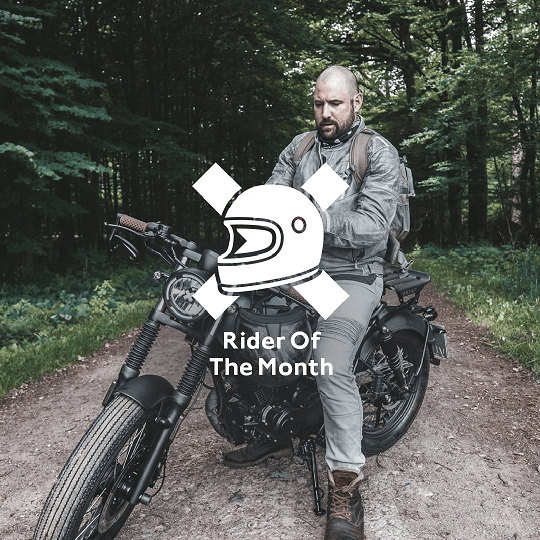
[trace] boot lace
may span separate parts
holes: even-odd
[[[352,494],[348,492],[344,492],[340,489],[334,489],[330,491],[330,495],[331,499],[328,519],[336,518],[341,519],[350,520],[351,504]]]

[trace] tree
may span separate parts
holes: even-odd
[[[393,143],[406,151],[415,174],[419,198],[413,206],[413,223],[421,239],[456,242],[466,238],[487,237],[513,239],[512,229],[520,225],[526,234],[534,234],[538,219],[535,213],[538,201],[536,172],[537,124],[537,62],[538,36],[538,3],[486,1],[477,0],[473,2],[421,0],[411,3],[377,0],[353,2],[333,13],[339,20],[327,34],[347,64],[362,73],[368,89],[365,115],[372,126],[389,135]],[[512,147],[514,158],[519,155],[519,169],[514,168],[517,196],[508,200],[513,188],[504,181],[511,164]],[[514,221],[514,226],[499,226],[501,216],[508,224],[513,215],[511,200],[519,201],[520,224]],[[488,219],[497,222],[497,228],[488,227]]]
[[[0,99],[3,105],[0,115],[3,139],[0,149],[0,165],[3,179],[0,196],[0,206],[3,216],[0,235],[0,272],[9,277],[19,272],[23,275],[31,274],[35,255],[52,257],[53,237],[60,236],[60,253],[70,250],[73,245],[73,230],[64,226],[66,218],[84,213],[84,209],[73,196],[73,190],[84,189],[84,181],[88,173],[104,172],[108,169],[90,157],[91,140],[89,133],[95,124],[108,121],[109,117],[103,107],[96,106],[91,96],[94,89],[102,87],[95,81],[81,76],[67,64],[41,54],[41,50],[47,50],[47,36],[42,33],[43,21],[53,17],[52,12],[11,4],[3,4],[0,13],[0,24],[2,28]]]
[[[206,245],[223,246],[225,239],[221,220],[192,189],[192,184],[216,161],[244,187],[265,182],[279,152],[295,134],[312,128],[311,94],[314,77],[325,67],[340,63],[357,72],[367,95],[362,110],[368,124],[389,138],[406,155],[415,175],[417,198],[412,202],[413,240],[453,243],[485,236],[506,241],[538,234],[538,107],[537,84],[540,11],[537,0],[477,0],[467,3],[462,0],[321,0],[317,1],[263,0],[255,4],[246,0],[118,0],[114,2],[42,0],[39,10],[24,0],[0,4],[2,33],[0,95],[0,120],[5,138],[0,145],[0,165],[5,179],[0,192],[5,218],[0,243],[2,272],[14,277],[19,267],[30,273],[33,261],[53,267],[70,259],[77,247],[91,248],[105,245],[102,223],[121,211],[146,220],[161,220],[176,227],[181,234]]]

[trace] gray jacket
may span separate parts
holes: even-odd
[[[283,150],[267,184],[282,184],[301,190],[301,186],[326,162],[337,174],[349,184],[348,188],[322,215],[324,227],[324,244],[320,267],[329,273],[353,271],[363,275],[382,272],[390,227],[396,211],[400,173],[399,168],[399,157],[395,148],[383,137],[378,135],[372,138],[368,147],[368,165],[363,182],[360,186],[354,178],[349,161],[349,155],[352,139],[336,146],[322,149],[318,139],[310,151],[299,161],[293,162],[294,152],[307,133],[303,133],[295,137],[289,145]],[[366,127],[362,118],[358,132]]]

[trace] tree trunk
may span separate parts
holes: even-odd
[[[480,92],[477,105],[473,111],[476,118],[467,132],[466,142],[467,152],[468,176],[469,198],[468,196],[469,209],[468,232],[471,237],[481,238],[487,235],[488,178],[487,176],[486,147],[488,137],[487,130],[487,121],[488,113],[487,102],[484,92]],[[476,43],[476,53],[482,58],[484,51],[484,20],[482,0],[474,0],[474,32]]]
[[[455,244],[462,238],[462,210],[463,188],[459,169],[456,167],[448,172],[448,203],[450,234],[451,242]],[[464,33],[462,12],[461,7],[456,0],[450,0],[450,6],[449,15],[450,23],[449,28],[452,47],[452,68],[455,69],[460,66],[456,55],[462,51],[462,38]],[[445,28],[440,35],[440,40],[442,55],[442,69],[444,73],[451,73],[449,68],[450,62],[448,36]],[[456,165],[460,160],[460,152],[456,140],[446,148],[446,160],[449,164]],[[450,99],[447,92],[443,92],[441,98],[442,102],[448,102]],[[452,128],[450,125],[448,135],[450,141],[452,138]]]
[[[400,37],[401,45],[405,50],[407,54],[402,67],[403,77],[406,90],[407,103],[409,108],[409,126],[407,132],[408,136],[419,132],[419,121],[418,114],[414,109],[414,101],[416,97],[415,77],[415,67],[412,57],[413,47],[410,29],[410,20],[403,18],[400,21]]]

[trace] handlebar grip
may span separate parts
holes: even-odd
[[[124,214],[120,217],[119,224],[121,225],[139,232],[144,233],[148,227],[148,223],[134,218],[130,216]]]
[[[308,301],[295,289],[291,286],[289,286],[288,290],[284,291],[293,298],[305,304],[310,305]]]

